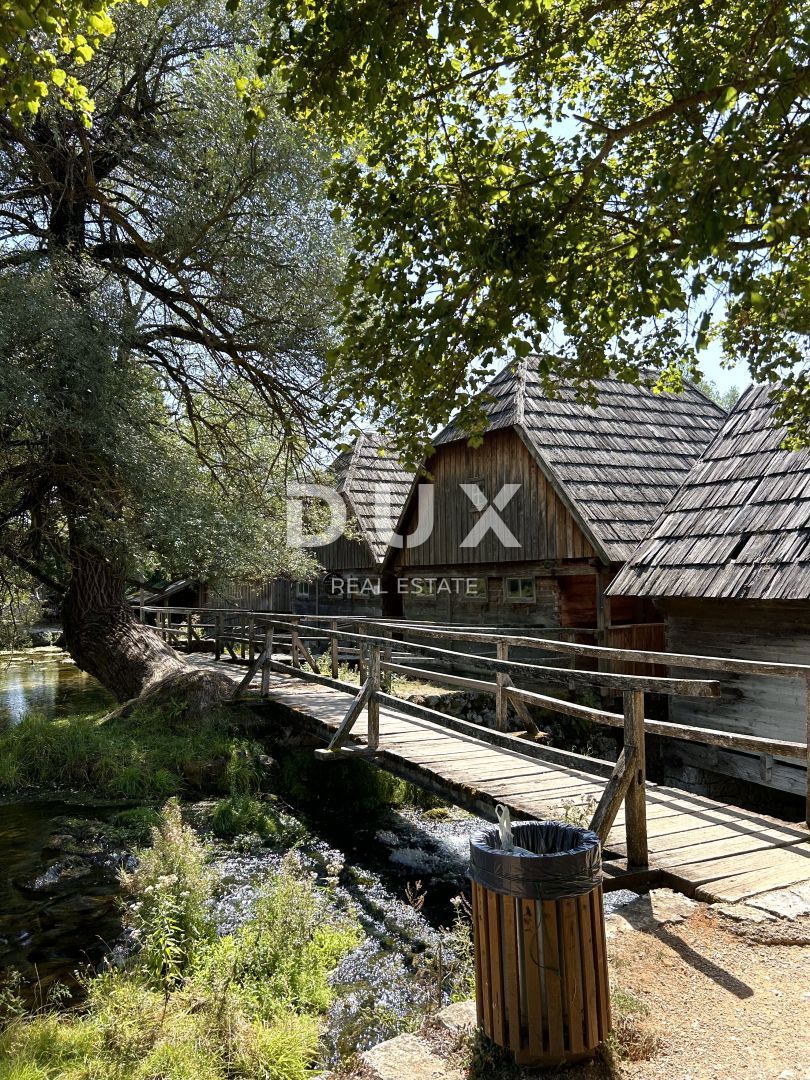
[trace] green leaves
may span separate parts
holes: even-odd
[[[362,149],[363,159],[337,158],[329,194],[353,225],[355,245],[343,291],[343,344],[331,363],[332,376],[348,393],[337,421],[352,422],[352,398],[366,400],[368,420],[387,424],[412,446],[443,421],[496,363],[530,345],[557,353],[548,377],[589,380],[610,371],[629,377],[646,365],[692,370],[710,329],[690,329],[708,301],[717,305],[712,333],[729,361],[747,359],[756,378],[802,370],[807,364],[807,342],[796,331],[799,297],[809,295],[805,180],[810,164],[808,0],[779,5],[706,0],[685,18],[676,0],[596,6],[578,0],[492,1],[425,0],[415,5],[322,0],[314,6],[289,0],[270,6],[263,71],[282,74],[288,106],[312,128]]]

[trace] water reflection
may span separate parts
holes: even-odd
[[[39,650],[17,657],[0,660],[0,725],[18,723],[28,713],[36,713],[51,717],[96,711],[112,706],[114,699],[95,679],[80,670],[63,652],[49,650]]]

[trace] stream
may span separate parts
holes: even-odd
[[[284,812],[298,834],[296,856],[328,891],[331,903],[359,920],[365,939],[341,963],[333,979],[340,989],[328,1018],[324,1044],[330,1061],[396,1034],[412,1013],[430,1000],[447,999],[428,958],[443,948],[443,964],[453,963],[441,929],[453,925],[459,895],[464,891],[469,835],[480,824],[474,817],[453,809],[441,817],[413,809],[360,815],[353,821],[331,802],[317,809],[286,803]],[[53,795],[0,802],[0,980],[16,971],[31,1000],[43,999],[53,981],[79,991],[81,972],[96,969],[126,953],[117,874],[131,859],[124,846],[115,846],[116,815],[129,804],[86,804],[79,795]],[[15,724],[31,711],[53,718],[98,710],[110,704],[106,691],[53,650],[41,650],[43,660],[27,657],[0,667],[0,724]],[[214,911],[220,931],[227,933],[247,917],[265,879],[281,863],[285,850],[239,840],[227,843],[209,838],[219,882]],[[189,804],[185,807],[191,821],[204,822],[211,803]]]
[[[323,1041],[327,1066],[401,1032],[426,1005],[448,1002],[446,972],[455,964],[451,928],[468,893],[466,877],[470,835],[482,822],[461,810],[385,810],[370,814],[353,811],[349,795],[327,797],[314,805],[278,800],[295,839],[295,856],[326,890],[332,905],[358,919],[364,934],[361,944],[342,960],[333,978],[337,993],[328,1016]],[[129,804],[82,804],[81,795],[52,796],[0,801],[0,981],[17,971],[28,1000],[42,1000],[54,981],[79,994],[81,973],[124,958],[129,948],[123,925],[118,883],[118,870],[134,861],[117,834],[116,815]],[[106,708],[110,699],[103,689],[50,649],[42,665],[30,659],[0,668],[0,723],[16,723],[31,710],[54,718]],[[207,835],[219,883],[214,903],[215,922],[225,934],[248,917],[268,875],[278,868],[286,850],[241,838],[227,843]],[[186,803],[185,814],[204,834],[212,803]],[[611,908],[636,896],[618,892],[609,898]]]

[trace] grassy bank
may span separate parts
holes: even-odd
[[[123,969],[109,971],[89,981],[87,1001],[80,1012],[65,1015],[47,1007],[39,1015],[29,1016],[10,992],[0,993],[0,1012],[5,1027],[0,1037],[0,1080],[229,1080],[242,1077],[260,1080],[303,1080],[317,1060],[321,1017],[333,997],[328,977],[341,957],[360,940],[357,927],[330,912],[321,893],[291,860],[267,882],[251,919],[232,935],[216,937],[211,916],[212,877],[208,870],[205,847],[182,822],[177,803],[169,803],[136,872],[123,879],[132,900],[129,918],[138,947]]]
[[[185,726],[169,706],[158,711],[137,711],[127,718],[106,718],[101,714],[50,719],[35,715],[26,716],[21,722],[0,732],[0,791],[9,794],[29,788],[68,788],[85,790],[97,796],[128,799],[161,800],[190,788],[214,788],[223,776],[233,743],[225,718],[214,715],[205,725]]]

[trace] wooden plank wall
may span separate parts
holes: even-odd
[[[677,652],[806,664],[810,658],[810,601],[757,601],[702,599],[680,599],[661,602],[667,616],[667,650]],[[672,699],[669,716],[673,722],[724,729],[746,734],[803,742],[806,738],[805,691],[803,680],[718,675],[724,689],[719,699]],[[806,787],[806,769],[798,763],[779,759],[771,761],[755,756],[691,744],[668,744],[668,755],[685,763],[801,795]]]
[[[459,625],[521,626],[555,627],[560,625],[560,609],[559,586],[557,580],[547,573],[538,574],[536,566],[518,565],[505,576],[503,565],[485,565],[474,569],[452,566],[426,568],[403,576],[402,606],[405,619]],[[535,602],[507,602],[504,593],[504,576],[532,578],[535,584]],[[434,597],[417,593],[415,583],[421,577],[449,578],[453,589],[455,579],[459,582],[459,592],[440,592]],[[468,576],[486,578],[485,596],[481,599],[466,596],[462,582]]]
[[[591,558],[596,553],[515,432],[506,430],[488,433],[480,447],[474,448],[461,441],[441,446],[427,464],[434,479],[435,519],[432,535],[420,546],[400,552],[396,559],[396,568],[448,566],[472,566],[476,564]],[[500,515],[522,545],[508,549],[491,530],[476,548],[460,548],[461,542],[480,516],[459,485],[476,481],[488,499],[493,499],[504,484],[515,483],[522,486]],[[406,535],[416,528],[417,500],[414,495],[407,511],[403,531]]]

